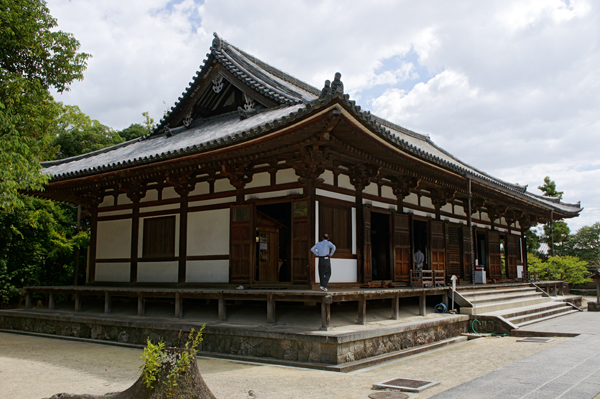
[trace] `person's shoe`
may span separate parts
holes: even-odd
[[[327,292],[327,288],[326,288],[322,286],[321,285],[320,289],[325,292]]]

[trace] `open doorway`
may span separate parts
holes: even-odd
[[[256,251],[256,267],[254,277],[255,281],[262,283],[291,282],[291,203],[286,202],[256,206],[257,211],[256,230],[257,228]]]
[[[507,245],[506,236],[504,235],[500,235],[500,246],[501,264],[502,278],[508,278],[509,276],[507,257]]]
[[[423,267],[424,271],[430,268],[428,254],[429,256],[428,234],[427,229],[427,222],[419,220],[413,219],[413,256],[419,249],[425,256]]]
[[[371,215],[371,228],[372,264],[373,280],[392,280],[390,257],[390,216],[387,214],[372,212]]]
[[[488,266],[486,263],[486,250],[487,246],[486,241],[486,237],[484,232],[478,231],[476,235],[477,246],[476,244],[477,252],[476,256],[477,262],[479,267],[484,267],[487,275],[489,276],[490,271]]]

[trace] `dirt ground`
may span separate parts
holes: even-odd
[[[469,341],[394,362],[348,374],[294,368],[234,362],[214,359],[198,359],[198,366],[207,384],[219,399],[253,398],[268,399],[322,398],[365,399],[372,392],[371,385],[395,377],[416,378],[439,381],[441,383],[419,394],[410,394],[411,398],[427,398],[439,392],[566,340],[568,338],[558,338],[549,343],[519,343],[512,337],[495,338],[491,337]],[[126,389],[138,378],[141,350],[128,348],[14,334],[0,333],[0,397],[18,399],[48,397],[59,392],[102,394]]]

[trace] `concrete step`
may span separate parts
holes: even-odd
[[[527,286],[527,287],[502,288],[482,289],[475,289],[477,290],[469,289],[456,289],[462,296],[472,296],[474,295],[479,296],[492,295],[496,295],[500,293],[526,292],[531,290],[536,291],[535,287],[531,287]]]
[[[506,319],[530,314],[553,309],[564,307],[565,303],[553,301],[550,302],[515,308],[493,312],[485,314],[491,316],[501,316]]]
[[[473,308],[461,307],[461,313],[464,314],[476,315],[477,314],[486,314],[492,312],[497,312],[497,311],[510,309],[550,302],[551,299],[544,297],[534,297],[530,298],[524,299],[523,298],[512,300],[499,302],[483,303],[479,302],[475,304]]]
[[[579,310],[574,309],[570,308],[573,310],[570,310],[563,312],[544,317],[537,319],[531,320],[523,323],[519,323],[518,326],[519,328],[535,323],[559,317],[577,312],[579,312]]]

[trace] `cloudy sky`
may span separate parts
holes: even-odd
[[[173,105],[206,57],[214,33],[258,58],[319,88],[339,70],[347,93],[365,109],[412,130],[430,135],[433,141],[466,162],[498,178],[527,186],[534,193],[547,175],[555,180],[565,202],[581,202],[585,209],[579,218],[568,221],[572,231],[600,220],[600,3],[591,0],[411,1],[391,0],[349,1],[211,0],[111,0],[87,1],[48,0],[48,5],[61,30],[73,33],[81,43],[81,50],[92,54],[84,81],[75,83],[69,93],[57,96],[57,100],[79,106],[86,114],[118,130],[143,120],[142,113],[147,110],[156,121]]]

